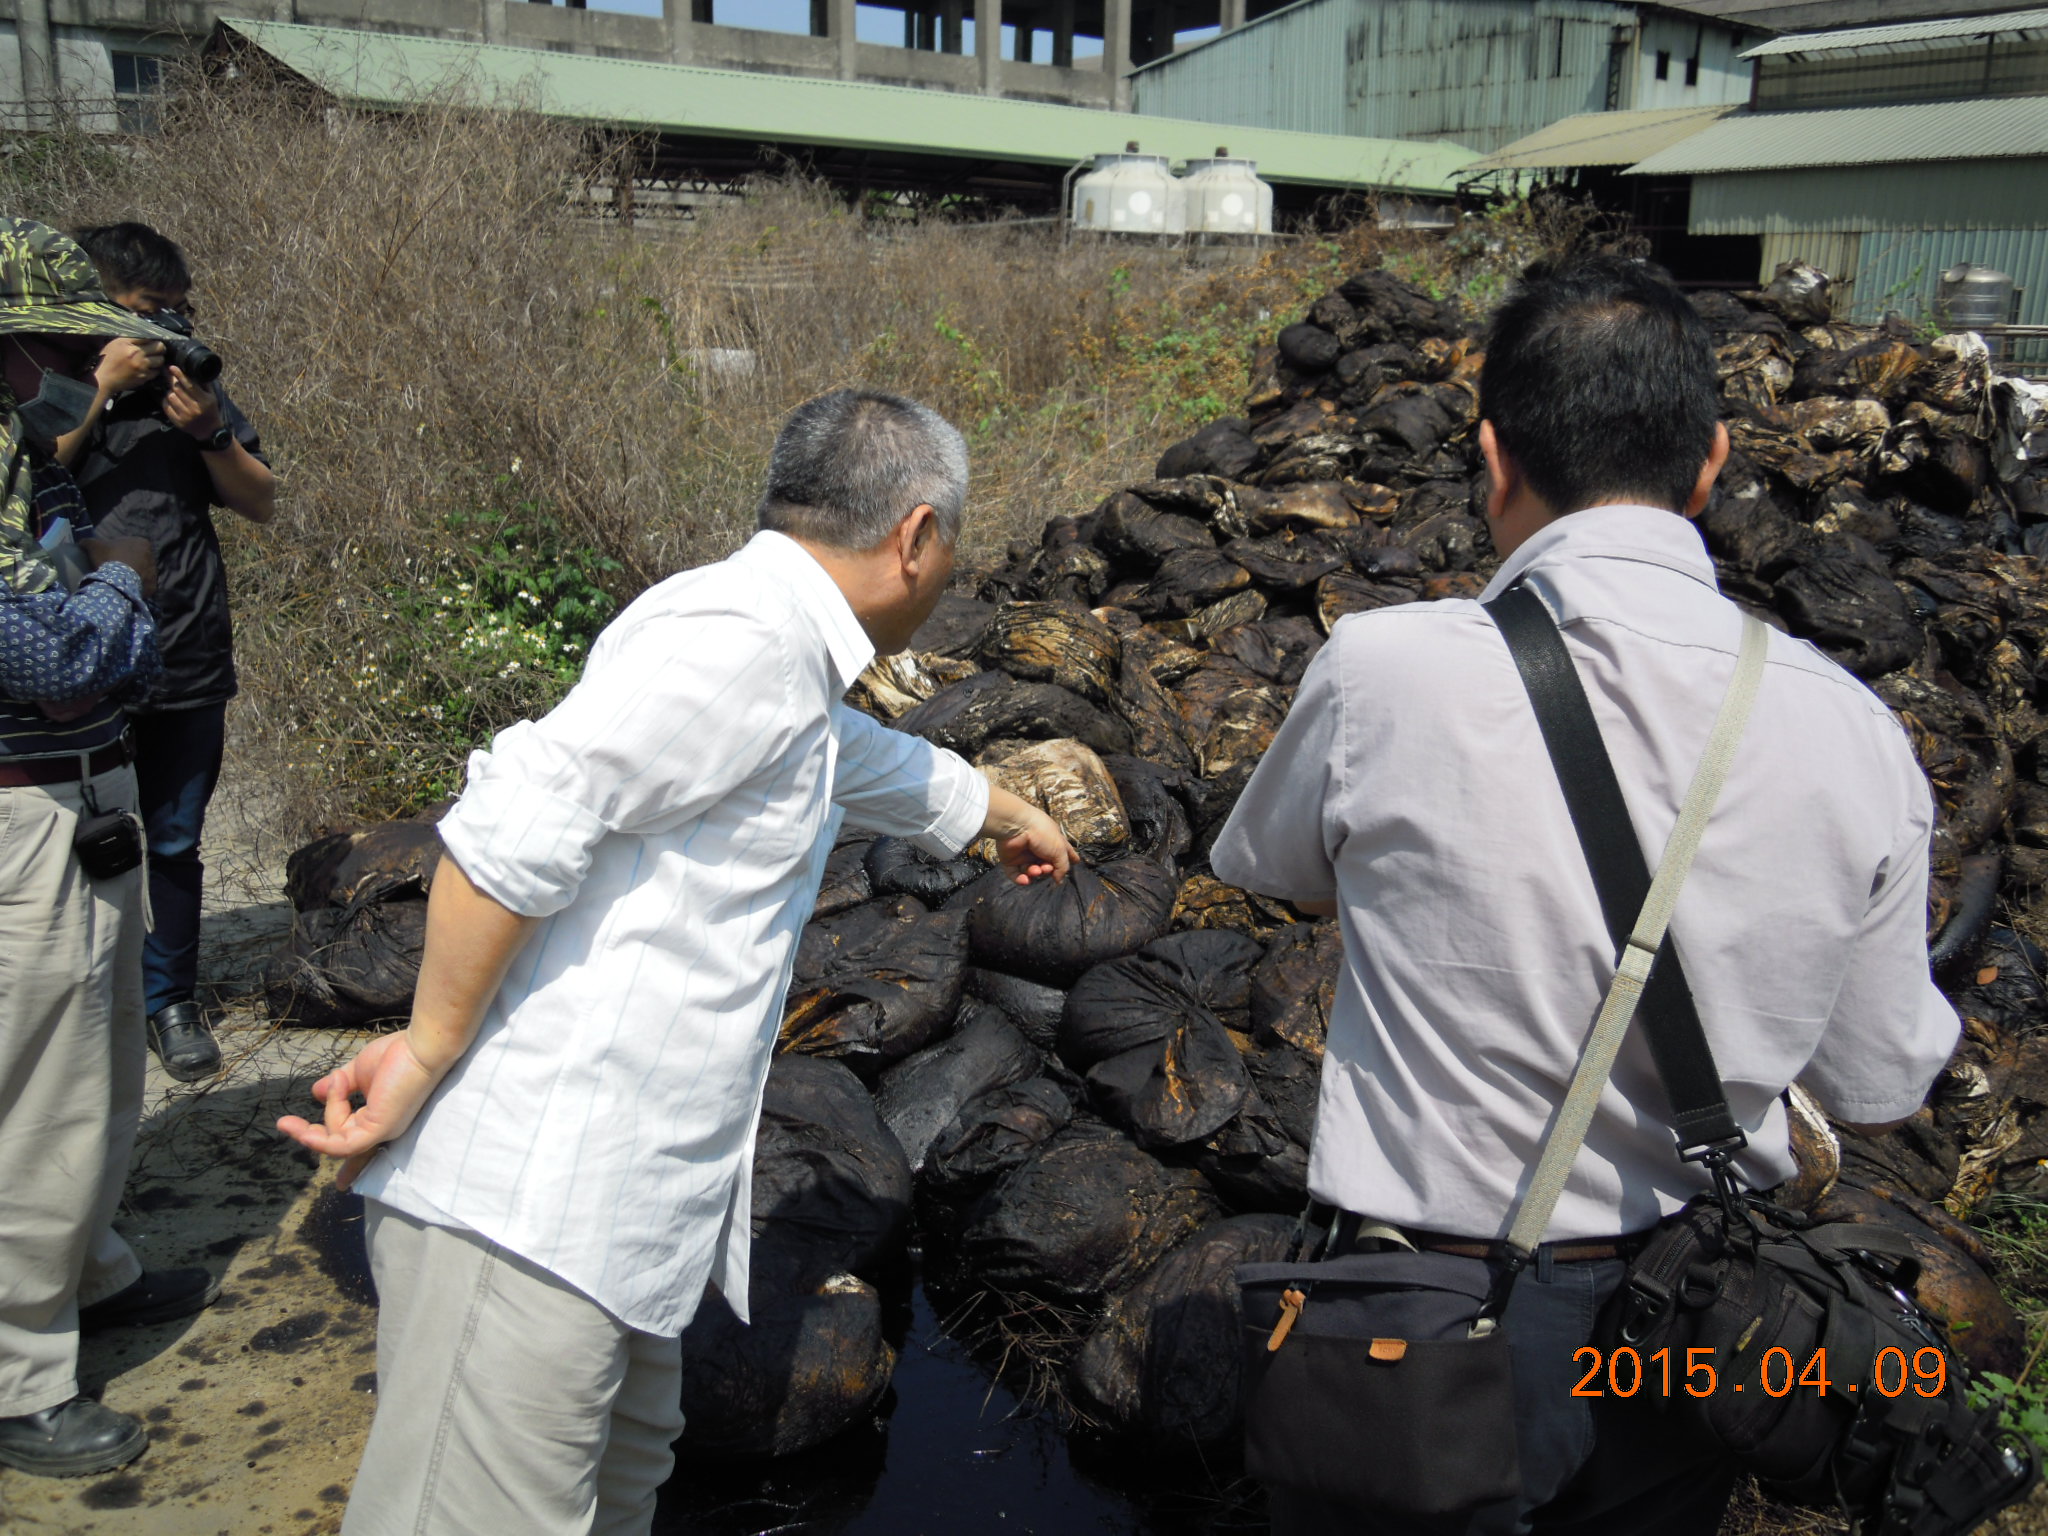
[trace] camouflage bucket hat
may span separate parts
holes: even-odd
[[[163,341],[173,339],[172,334],[115,305],[105,293],[91,260],[75,241],[46,224],[19,218],[0,218],[0,334],[53,334]]]

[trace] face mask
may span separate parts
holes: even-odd
[[[57,439],[76,430],[88,420],[98,393],[94,386],[46,369],[38,396],[19,405],[16,413],[23,438],[46,453],[54,453]]]

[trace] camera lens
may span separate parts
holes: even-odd
[[[178,368],[190,379],[199,384],[211,383],[222,372],[222,362],[219,356],[208,347],[189,337],[179,337],[164,343],[166,363]]]

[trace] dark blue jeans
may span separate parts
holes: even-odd
[[[143,947],[145,1007],[150,1014],[193,997],[196,985],[203,870],[199,849],[206,810],[217,784],[223,760],[225,702],[192,709],[131,718],[141,813],[146,824],[149,855],[149,894],[155,925]]]
[[[1274,1536],[1610,1536],[1711,1536],[1717,1531],[1736,1478],[1733,1462],[1678,1435],[1664,1416],[1628,1410],[1635,1405],[1609,1398],[1574,1398],[1572,1389],[1586,1374],[1586,1363],[1573,1361],[1573,1351],[1589,1345],[1599,1309],[1623,1282],[1625,1266],[1620,1260],[1556,1263],[1543,1251],[1515,1287],[1504,1320],[1514,1366],[1517,1451],[1524,1485],[1524,1499],[1447,1520],[1389,1520],[1273,1488],[1268,1496]]]

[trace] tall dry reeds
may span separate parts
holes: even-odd
[[[226,528],[244,689],[233,719],[232,778],[264,786],[287,832],[354,815],[397,813],[454,788],[464,753],[509,719],[547,707],[568,684],[603,614],[672,570],[723,555],[745,539],[776,423],[796,402],[837,384],[862,383],[915,394],[962,424],[973,452],[969,560],[1144,474],[1163,445],[1239,397],[1248,343],[1366,251],[1358,239],[1307,246],[1221,276],[1142,249],[1058,244],[1045,226],[869,222],[824,188],[772,182],[687,224],[629,232],[581,213],[573,189],[607,176],[602,142],[575,126],[456,100],[399,115],[343,110],[246,73],[232,81],[185,78],[164,104],[161,133],[112,148],[70,132],[18,143],[0,163],[0,207],[67,226],[140,218],[177,239],[193,260],[199,332],[229,360],[224,382],[258,425],[281,478],[281,517],[269,529]]]

